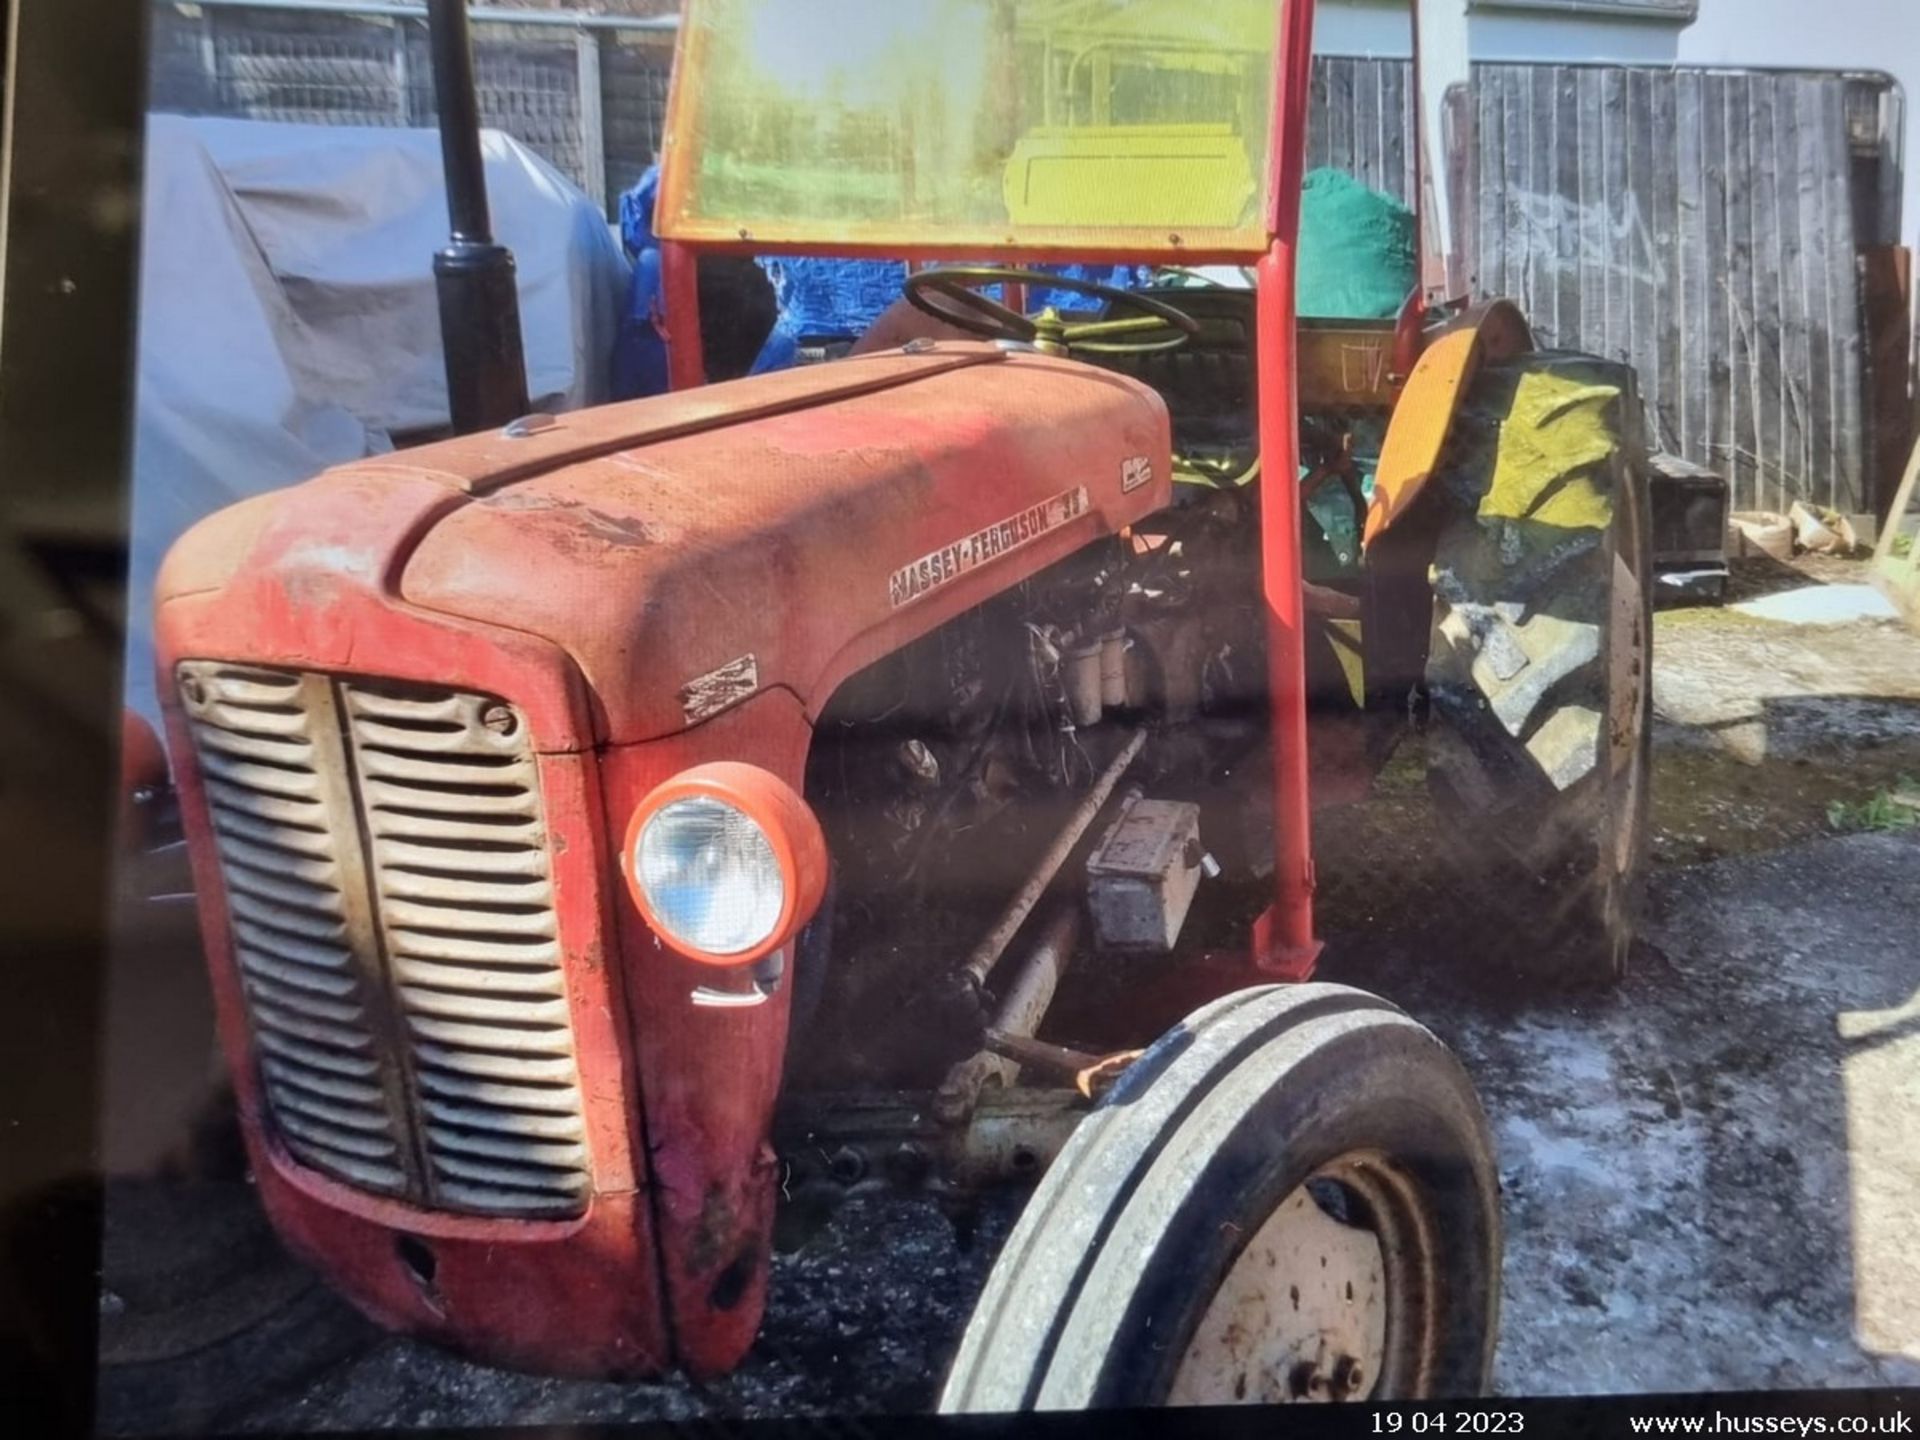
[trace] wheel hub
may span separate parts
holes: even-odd
[[[1386,1270],[1381,1244],[1371,1231],[1336,1220],[1319,1204],[1308,1186],[1299,1187],[1273,1212],[1241,1250],[1204,1313],[1168,1394],[1168,1404],[1327,1402],[1361,1398],[1371,1393],[1385,1362],[1388,1305]]]

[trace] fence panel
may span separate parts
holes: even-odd
[[[1662,446],[1728,475],[1741,508],[1782,508],[1798,497],[1855,513],[1872,508],[1858,251],[1873,238],[1857,235],[1852,130],[1895,99],[1884,83],[1837,75],[1501,64],[1476,66],[1469,230],[1476,290],[1519,301],[1545,345],[1585,350],[1634,363]],[[1412,191],[1410,67],[1405,61],[1318,59],[1309,110],[1309,164],[1340,167],[1404,200]],[[1866,198],[1866,213],[1883,214],[1879,193]]]

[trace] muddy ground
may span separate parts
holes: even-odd
[[[1499,1145],[1507,1228],[1506,1297],[1495,1382],[1503,1392],[1527,1394],[1920,1383],[1920,832],[1836,834],[1829,807],[1862,802],[1920,772],[1920,637],[1886,623],[1806,628],[1698,609],[1661,615],[1657,626],[1655,864],[1645,936],[1625,987],[1606,997],[1516,1004],[1495,939],[1474,935],[1435,851],[1416,754],[1403,754],[1368,807],[1324,817],[1319,832],[1325,977],[1392,996],[1455,1046],[1480,1086]],[[857,1410],[908,1411],[927,1407],[1015,1207],[990,1209],[968,1247],[930,1203],[878,1195],[854,1199],[799,1253],[778,1257],[765,1332],[742,1371],[715,1386],[561,1383],[493,1371],[364,1328],[315,1291],[303,1300],[335,1338],[321,1369],[220,1417],[225,1426],[261,1430],[561,1422]],[[1735,598],[1809,578],[1746,570]],[[1818,579],[1855,580],[1858,569],[1828,566]]]

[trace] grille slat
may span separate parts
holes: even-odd
[[[234,930],[237,945],[272,952],[278,959],[324,970],[347,970],[352,963],[350,954],[341,946],[319,943],[262,927],[243,919],[235,919]]]
[[[469,1186],[453,1179],[444,1179],[438,1190],[450,1208],[459,1208],[475,1213],[517,1218],[548,1216],[563,1218],[577,1213],[584,1207],[584,1185],[568,1189],[564,1199],[556,1199],[544,1190],[520,1192],[498,1182]]]
[[[567,1122],[569,1136],[579,1132],[580,1120],[568,1102],[570,1098],[561,1085],[538,1085],[531,1075],[514,1075],[521,1083],[514,1085],[493,1079],[481,1079],[458,1069],[421,1069],[420,1074],[420,1092],[424,1106],[431,1111],[436,1100],[445,1100],[457,1108],[471,1104],[521,1112],[536,1117],[556,1117]],[[446,1122],[454,1126],[462,1122],[449,1116]]]
[[[523,1055],[505,1055],[470,1049],[452,1049],[423,1041],[416,1045],[416,1053],[421,1069],[423,1089],[430,1090],[488,1080],[520,1081],[530,1086],[545,1084],[560,1086],[572,1079],[572,1062],[565,1059],[540,1059]],[[460,1094],[467,1092],[456,1087],[451,1093]]]
[[[501,879],[491,874],[462,876],[382,866],[386,892],[397,899],[416,903],[421,911],[448,909],[461,913],[486,907],[490,911],[535,910],[543,928],[550,928],[549,914],[553,903],[552,891],[543,877]]]
[[[395,1182],[403,1179],[403,1173],[397,1165],[365,1165],[369,1162],[391,1161],[397,1152],[391,1143],[344,1130],[331,1122],[316,1123],[309,1115],[286,1103],[283,1092],[275,1095],[276,1120],[283,1131],[334,1157],[343,1157],[360,1162],[363,1171],[392,1177]]]
[[[436,1169],[451,1177],[470,1182],[479,1181],[533,1193],[554,1192],[556,1201],[584,1184],[584,1179],[572,1170],[498,1160],[484,1160],[449,1150],[436,1160]]]
[[[234,917],[257,926],[262,930],[308,942],[327,942],[344,941],[346,928],[344,920],[331,918],[323,914],[298,914],[278,908],[270,902],[263,902],[228,885],[228,908]]]
[[[342,898],[339,891],[331,887],[301,881],[298,877],[261,871],[228,848],[224,856],[226,877],[229,890],[261,903],[270,909],[291,912],[289,919],[305,916],[328,920],[338,913]]]
[[[416,1037],[444,1045],[482,1050],[502,1055],[523,1056],[535,1060],[552,1060],[560,1058],[557,1044],[565,1037],[556,1037],[552,1031],[526,1032],[499,1026],[475,1025],[440,1019],[425,1015],[415,1015],[411,1024]]]
[[[247,843],[293,858],[331,860],[330,838],[325,832],[307,827],[276,822],[216,805],[212,810],[212,824],[224,837]]]
[[[300,831],[325,834],[325,810],[317,799],[302,799],[263,795],[226,782],[210,773],[207,778],[209,795],[215,815],[237,814],[270,822]]]
[[[353,998],[341,999],[304,985],[286,981],[243,956],[241,967],[248,989],[259,1001],[277,1006],[284,1010],[296,1011],[313,1020],[339,1027],[352,1027],[361,1020],[360,1008]]]
[[[255,1032],[260,1048],[270,1055],[284,1059],[301,1068],[301,1072],[318,1078],[323,1075],[376,1080],[379,1074],[379,1063],[369,1055],[358,1055],[312,1045],[301,1038],[263,1028]]]
[[[305,856],[288,852],[273,846],[259,843],[236,832],[227,832],[222,835],[222,851],[229,862],[269,876],[281,875],[312,888],[322,888],[337,897],[340,889],[338,870],[332,859],[322,856]]]
[[[387,820],[381,811],[389,809],[422,813],[432,818],[472,823],[475,817],[496,817],[525,824],[526,793],[488,783],[465,785],[452,781],[412,778],[404,783],[393,780],[369,779],[361,786],[373,818],[377,820],[376,833],[386,835]],[[396,828],[399,835],[408,833],[404,824]]]
[[[466,934],[448,934],[426,929],[391,931],[390,946],[396,957],[462,965],[547,966],[557,964],[558,948],[556,944],[534,944],[521,937],[504,940],[490,940]]]
[[[469,720],[463,710],[462,697],[452,692],[432,694],[387,690],[373,684],[356,683],[348,696],[349,711],[356,719],[377,720],[383,719],[456,728],[464,733],[469,727]]]
[[[219,688],[209,701],[216,714],[239,708],[261,708],[276,713],[305,713],[299,699],[300,677],[292,672],[241,669],[230,667],[197,665],[188,667],[198,679],[216,681]]]
[[[530,758],[510,754],[476,753],[467,732],[441,729],[404,729],[372,721],[356,720],[353,727],[364,752],[367,774],[401,779],[444,779],[447,771],[464,770],[473,773],[473,784],[505,783],[534,784],[534,769]]]
[[[316,1074],[311,1067],[286,1063],[270,1053],[262,1061],[263,1070],[275,1084],[309,1092],[322,1098],[367,1110],[378,1110],[383,1104],[383,1094],[376,1085],[340,1078],[327,1073]]]
[[[278,768],[309,768],[311,764],[311,745],[303,739],[270,738],[241,730],[224,730],[208,727],[204,742],[210,749],[239,760],[257,760]]]
[[[577,1144],[534,1144],[518,1137],[504,1140],[479,1134],[464,1133],[448,1130],[443,1140],[445,1147],[458,1156],[482,1161],[499,1160],[557,1171],[563,1176],[583,1163],[585,1156],[584,1146]]]
[[[534,948],[551,937],[551,913],[545,910],[521,914],[522,907],[476,901],[470,908],[449,904],[422,904],[395,896],[387,900],[383,910],[390,924],[399,929],[440,931],[495,937],[507,945],[524,937]]]
[[[471,844],[454,846],[403,840],[385,840],[375,846],[376,861],[385,869],[395,873],[417,870],[437,874],[452,870],[473,876],[508,877],[544,880],[546,871],[542,858],[521,844],[498,850],[474,848]]]
[[[351,974],[311,965],[299,960],[290,960],[248,945],[236,945],[235,950],[242,967],[250,975],[263,980],[309,992],[317,997],[345,1002],[348,1008],[347,1020],[351,1022],[356,985]]]
[[[249,988],[249,997],[256,1026],[273,1030],[310,1044],[351,1054],[371,1054],[371,1043],[364,1030],[328,1023],[325,1017],[314,1016],[305,1005],[287,1006],[278,1004],[274,997]]]
[[[225,782],[236,790],[296,801],[318,801],[320,781],[310,769],[297,770],[254,763],[225,754],[203,742],[200,754],[202,769],[216,781]]]
[[[564,999],[538,1000],[515,998],[491,998],[460,991],[445,991],[426,986],[402,985],[399,991],[410,1014],[476,1021],[493,1020],[518,1027],[533,1023],[544,1023],[557,1033],[563,1033],[568,1011]]]
[[[520,995],[542,1000],[563,999],[562,988],[555,976],[544,968],[480,968],[455,966],[396,955],[393,963],[395,974],[401,983],[458,991],[471,991],[486,995]]]
[[[470,1087],[468,1104],[431,1097],[422,1101],[427,1112],[448,1129],[538,1141],[579,1143],[585,1133],[577,1114],[531,1108],[523,1099],[503,1103],[500,1092],[510,1087]],[[552,1092],[524,1091],[529,1100],[544,1101]]]
[[[337,1127],[343,1131],[364,1137],[369,1158],[391,1157],[396,1151],[387,1135],[387,1119],[378,1100],[372,1106],[335,1104],[297,1085],[272,1077],[268,1082],[277,1105],[317,1125]]]
[[[443,813],[428,814],[395,806],[382,809],[382,833],[387,842],[412,841],[424,844],[450,844],[456,847],[475,844],[523,846],[540,842],[540,830],[536,824],[515,821],[508,815],[505,822],[477,821]]]
[[[437,1208],[491,1215],[577,1215],[589,1188],[589,1157],[558,938],[538,772],[519,712],[492,697],[449,689],[190,661],[178,667],[226,886],[235,955],[258,1047],[261,1079],[280,1137],[299,1161],[354,1185]]]

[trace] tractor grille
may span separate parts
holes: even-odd
[[[229,902],[234,946],[272,1120],[289,1152],[303,1163],[358,1187],[443,1210],[516,1217],[577,1215],[589,1183],[583,1117],[558,944],[547,843],[533,757],[519,712],[494,697],[441,688],[192,661],[179,666],[179,682],[196,743]]]

